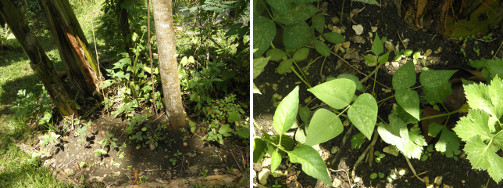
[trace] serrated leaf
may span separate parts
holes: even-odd
[[[267,3],[276,11],[281,14],[285,14],[289,12],[287,11],[292,8],[291,0],[266,0]]]
[[[331,107],[337,109],[341,109],[347,106],[351,101],[355,93],[356,87],[353,81],[349,79],[343,78],[338,78],[318,85],[307,90],[312,93],[319,99]]]
[[[306,145],[313,146],[327,141],[339,135],[344,129],[341,121],[339,117],[333,113],[328,110],[321,108],[315,112],[313,116],[307,129],[306,140]]]
[[[271,172],[274,172],[281,163],[282,159],[282,157],[280,153],[279,154],[279,149],[276,149],[271,156]]]
[[[297,23],[304,22],[309,18],[310,18],[320,10],[311,4],[298,4],[293,6],[285,13],[282,13],[277,11],[274,9],[272,10],[273,14],[273,19],[278,22],[282,24],[289,25]]]
[[[401,66],[395,73],[392,78],[392,85],[395,90],[408,88],[412,86],[416,83],[416,76],[414,68],[414,65],[412,61],[408,61],[408,62]]]
[[[269,49],[266,53],[266,57],[269,57],[271,61],[278,61],[283,59],[286,55],[286,53],[282,50],[278,48],[271,48],[273,49]]]
[[[300,118],[303,122],[307,124],[308,123],[311,116],[311,111],[308,106],[304,106],[299,109],[299,114]]]
[[[346,78],[351,80],[355,83],[356,87],[356,91],[357,90],[361,92],[364,92],[365,89],[361,83],[358,77],[352,74],[348,74],[344,73],[342,74],[340,74],[336,77],[339,78]]]
[[[297,62],[302,61],[306,59],[307,59],[309,52],[309,48],[302,48],[298,50],[293,54],[292,59]]]
[[[371,47],[371,51],[373,52],[375,56],[379,56],[383,51],[383,43],[379,37],[377,33],[376,34],[376,35],[373,42]]]
[[[443,127],[443,126],[439,124],[434,122],[434,123],[429,124],[428,127],[428,135],[432,137],[435,137],[442,131]]]
[[[328,184],[331,185],[331,180],[327,171],[326,165],[320,156],[317,151],[310,146],[305,145],[301,145],[296,147],[293,151],[289,152],[288,153],[291,163],[300,163],[303,171],[307,174]]]
[[[256,33],[260,33],[260,35],[257,35],[253,37],[253,41],[254,57],[259,57],[268,49],[271,44],[272,41],[276,34],[276,27],[273,21],[265,17],[261,16],[255,16],[254,18],[253,25],[254,23],[253,32]]]
[[[499,155],[495,153],[499,148],[495,147],[491,145],[487,145],[478,137],[472,137],[466,144],[464,149],[467,154],[467,157],[471,164],[473,169],[486,170],[494,181],[498,183],[503,179],[503,159]]]
[[[288,94],[280,103],[277,108],[273,117],[273,126],[276,131],[279,135],[281,135],[290,129],[296,120],[297,112],[298,112],[299,98],[299,88],[300,87],[296,86],[293,91]]]
[[[334,32],[329,32],[331,33],[327,33],[323,34],[323,37],[328,41],[335,44],[343,43],[345,40],[344,35],[343,37],[340,33]]]
[[[431,104],[443,102],[452,92],[451,85],[449,81],[450,77],[457,71],[455,70],[426,70],[421,73],[420,78],[420,82],[423,88],[424,98]]]
[[[260,58],[255,58],[253,61],[253,78],[255,78],[259,76],[264,70],[264,69],[267,64],[269,60],[269,57],[266,58],[262,57],[258,57]]]
[[[241,120],[241,116],[238,112],[234,111],[230,112],[229,113],[228,122],[231,123],[235,123],[233,122],[239,121]]]
[[[452,157],[460,152],[459,149],[460,143],[460,139],[456,135],[456,134],[444,127],[443,126],[442,132],[439,139],[435,145],[435,149],[448,157]]]
[[[420,113],[419,104],[419,97],[416,91],[408,89],[397,89],[395,92],[395,98],[398,104],[399,105],[409,114],[413,117],[419,120]]]
[[[323,14],[319,13],[312,17],[312,25],[319,33],[323,33],[323,32],[325,25],[325,20]]]
[[[359,131],[363,133],[370,141],[374,130],[375,124],[376,126],[378,107],[375,98],[371,95],[367,93],[363,93],[365,94],[360,95],[350,107],[348,111],[348,117],[349,119]]]
[[[284,28],[283,39],[284,44],[287,49],[295,49],[300,48],[307,45],[308,44],[314,39],[313,28],[309,27],[307,23],[303,22],[297,22],[299,23],[288,25]]]
[[[351,141],[351,148],[354,149],[360,149],[362,145],[365,141],[366,136],[362,133],[361,132],[357,134],[352,136]]]
[[[266,145],[265,141],[264,141],[260,138],[256,138],[254,139],[253,152],[253,162],[256,163],[260,162],[265,155],[266,151]]]
[[[483,110],[493,116],[490,118],[494,120],[500,119],[503,113],[503,97],[501,97],[501,93],[503,93],[503,81],[497,76],[495,76],[490,85],[480,84],[472,84],[464,86],[467,102],[472,109],[479,109]]]
[[[279,74],[284,74],[290,71],[293,64],[293,60],[292,59],[289,59],[282,61],[276,69],[276,72]]]
[[[314,42],[314,46],[317,52],[323,56],[330,56],[330,50],[328,46],[322,42],[318,40],[315,40]]]
[[[461,118],[457,123],[456,127],[453,129],[456,133],[463,141],[467,141],[473,137],[478,137],[482,139],[482,140],[486,140],[491,138],[491,134],[488,126],[489,120],[490,115],[483,111],[478,109],[471,109],[466,116]]]
[[[401,120],[394,115],[390,114],[388,118],[391,124],[387,125],[382,125],[378,126],[378,132],[381,138],[387,143],[396,146],[398,150],[399,150],[408,158],[414,158],[419,159],[421,155],[423,148],[426,144],[426,142],[420,134],[419,128],[415,127],[409,131],[406,124]]]

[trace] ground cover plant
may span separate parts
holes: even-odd
[[[491,114],[491,104],[499,104],[500,96],[494,93],[490,95],[487,89],[471,89],[470,83],[491,82],[488,75],[493,70],[491,78],[495,77],[499,59],[481,59],[479,46],[473,48],[473,61],[459,60],[455,66],[441,63],[442,49],[432,44],[426,48],[439,48],[434,52],[430,49],[424,49],[424,43],[412,43],[410,37],[423,31],[412,32],[399,30],[407,27],[392,22],[400,22],[400,17],[390,20],[394,4],[386,2],[374,7],[353,2],[348,5],[343,2],[305,1],[256,1],[254,9],[254,33],[262,33],[254,36],[254,125],[256,129],[254,141],[254,157],[255,185],[274,186],[280,184],[323,187],[328,186],[398,186],[495,186],[500,184],[500,173],[494,168],[501,160],[497,144],[501,116]],[[473,100],[485,105],[486,116],[479,120],[474,119],[474,104]],[[465,56],[466,47],[457,48],[457,52],[442,57]],[[466,43],[468,38],[442,45],[448,47]],[[498,49],[499,43],[495,41],[493,57],[501,53]],[[434,167],[432,160],[441,161],[441,167]],[[371,17],[376,12],[387,19]],[[480,91],[476,98],[470,96],[474,90]],[[466,131],[480,126],[478,133]],[[464,177],[455,171],[470,172]],[[485,181],[478,181],[471,177],[476,176]],[[271,101],[273,105],[266,105],[266,101]],[[485,68],[489,63],[493,68]],[[476,171],[471,168],[488,171]]]
[[[173,124],[166,117],[165,95],[162,89],[162,71],[159,67],[161,55],[157,49],[161,39],[156,37],[155,20],[151,9],[147,10],[147,1],[68,1],[82,30],[83,35],[89,42],[88,48],[95,59],[104,79],[97,95],[90,97],[83,92],[75,92],[75,97],[68,101],[79,114],[62,116],[50,94],[50,90],[41,83],[9,27],[2,25],[1,33],[0,64],[1,80],[0,84],[1,114],[0,134],[2,134],[1,147],[0,184],[10,187],[67,187],[82,186],[93,187],[141,184],[148,186],[174,186],[188,185],[205,187],[223,183],[229,185],[248,186],[249,126],[248,81],[245,75],[249,73],[249,24],[248,1],[173,1],[177,61],[181,63],[175,70],[180,80],[181,95],[188,122],[186,126]],[[65,61],[58,53],[57,37],[53,37],[44,14],[44,7],[37,1],[27,1],[14,4],[20,10],[33,33],[54,64],[59,79],[73,88],[78,86],[70,84],[73,75],[66,73]]]

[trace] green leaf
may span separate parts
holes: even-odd
[[[298,4],[304,3],[308,3],[317,2],[321,0],[293,0],[291,1]]]
[[[233,122],[239,121],[241,120],[241,116],[238,112],[234,111],[230,112],[229,113],[228,122],[231,123],[235,123]]]
[[[319,13],[312,17],[312,25],[315,29],[316,30],[320,33],[324,33],[323,32],[325,25],[325,20],[323,14]]]
[[[479,109],[470,109],[467,116],[463,117],[458,121],[456,127],[452,130],[454,130],[461,140],[466,141],[470,140],[470,138],[474,137],[478,137],[482,139],[482,140],[486,140],[491,139],[492,135],[489,129],[489,121],[490,115],[487,113]]]
[[[260,57],[253,60],[253,78],[255,78],[259,76],[264,70],[264,69],[268,62],[270,58],[269,57],[265,58],[264,57]]]
[[[379,56],[383,51],[383,42],[385,41],[381,41],[381,40],[378,35],[377,32],[371,47],[371,51],[373,52],[375,56]]]
[[[408,62],[401,66],[395,73],[392,78],[392,85],[395,90],[408,88],[412,86],[416,83],[416,76],[414,68],[414,65],[412,61],[408,61]]]
[[[376,56],[372,55],[362,55],[364,59],[368,62],[369,65],[371,65],[375,66],[377,63],[377,61]]]
[[[310,146],[305,145],[301,145],[296,147],[293,151],[289,152],[288,153],[291,163],[299,163],[302,165],[302,169],[305,173],[330,185],[331,185],[331,180],[328,173],[326,165],[316,150]]]
[[[260,15],[265,11],[267,4],[267,3],[263,1],[265,0],[257,0],[253,1],[253,13],[254,17],[256,15]],[[195,8],[197,7],[192,7]]]
[[[270,60],[273,61],[279,61],[283,59],[285,56],[286,58],[286,53],[282,50],[278,48],[271,48],[273,49],[269,49],[266,53],[266,57],[270,57]]]
[[[306,140],[306,134],[304,130],[305,129],[299,128],[296,131],[295,136],[295,140],[300,143],[303,144],[305,144]]]
[[[340,33],[334,32],[329,32],[331,33],[327,33],[323,34],[323,37],[328,41],[335,44],[343,43],[345,40],[344,35],[343,37]]]
[[[278,67],[276,68],[276,72],[279,74],[284,74],[290,71],[293,64],[293,60],[292,59],[288,59],[283,61],[282,61]]]
[[[483,110],[491,115],[492,115],[492,121],[500,119],[503,113],[503,98],[500,96],[503,92],[503,81],[497,76],[490,82],[492,83],[488,86],[484,84],[476,84],[464,85],[465,92],[467,100],[467,102],[472,109],[479,109]],[[490,129],[493,130],[493,128]]]
[[[397,89],[395,92],[395,98],[398,104],[399,105],[409,114],[413,117],[419,120],[420,113],[419,104],[419,97],[416,91],[408,89]]]
[[[299,22],[299,23],[288,25],[285,27],[283,35],[283,40],[284,44],[287,49],[295,49],[300,48],[307,45],[308,44],[314,39],[313,28],[309,27],[307,23],[303,22]]]
[[[361,92],[364,92],[365,89],[361,83],[358,77],[352,74],[348,74],[344,73],[342,74],[340,74],[336,77],[339,78],[346,78],[351,80],[355,83],[356,87],[356,91],[357,90]]]
[[[290,129],[296,120],[297,112],[298,112],[299,98],[299,88],[300,87],[296,86],[293,91],[288,94],[280,103],[277,108],[273,117],[273,126],[276,131],[279,135],[281,135]]]
[[[307,90],[312,93],[319,99],[331,107],[337,109],[341,109],[347,106],[352,100],[355,93],[356,87],[353,81],[349,79],[343,78],[338,78],[318,85]]]
[[[471,164],[473,169],[487,170],[489,174],[494,181],[498,183],[503,179],[503,159],[496,153],[500,148],[496,147],[492,145],[488,145],[485,143],[478,137],[473,137],[467,141],[464,149],[467,154],[467,157]]]
[[[378,63],[383,64],[384,64],[388,61],[389,57],[389,55],[391,51],[389,51],[383,55],[378,57]]]
[[[282,159],[282,157],[280,153],[279,154],[279,149],[276,149],[271,156],[271,172],[274,172],[281,163]]]
[[[363,93],[365,94],[360,95],[350,107],[348,111],[348,118],[360,132],[364,134],[370,141],[374,130],[375,124],[376,126],[378,107],[375,98],[371,95],[367,93]]]
[[[437,123],[433,123],[429,125],[428,126],[428,135],[432,137],[435,137],[442,131],[443,127],[443,126]]]
[[[293,146],[294,142],[294,140],[290,137],[285,135],[281,135],[281,144],[279,144],[280,135],[273,135],[271,136],[267,136],[267,139],[273,143],[277,145],[281,145],[285,150],[291,150]],[[268,153],[272,156],[277,147],[271,144],[266,142],[267,144],[267,153]],[[286,153],[280,150],[279,151],[279,152],[282,156]]]
[[[328,110],[321,108],[315,112],[307,129],[306,140],[306,145],[313,146],[327,141],[337,136],[342,132],[344,128],[341,121],[338,116]]]
[[[351,142],[351,148],[354,149],[360,149],[362,145],[365,141],[366,136],[362,133],[361,132],[357,134],[353,136],[352,135]]]
[[[256,94],[254,93],[261,94],[262,94],[259,89],[255,84],[254,82],[253,85],[253,93]]]
[[[272,9],[273,15],[273,19],[278,22],[282,24],[289,25],[297,23],[304,22],[309,18],[310,18],[320,10],[311,4],[298,4],[293,6],[285,13],[282,13],[275,10],[277,9]]]
[[[267,3],[276,11],[281,14],[287,14],[289,10],[292,6],[291,4],[291,0],[266,0]]]
[[[273,21],[265,17],[261,16],[255,16],[254,18],[253,25],[254,23],[253,32],[256,33],[260,33],[260,34],[253,37],[253,41],[254,57],[258,57],[263,55],[262,54],[270,47],[272,41],[276,34],[276,27]],[[256,51],[254,50],[257,49]]]
[[[406,124],[401,120],[397,117],[391,114],[390,114],[388,118],[390,121],[390,125],[382,125],[378,126],[378,132],[381,138],[387,143],[396,146],[398,150],[402,152],[407,158],[413,158],[420,159],[423,147],[427,145],[426,142],[420,133],[420,129],[415,126],[409,131]]]
[[[368,4],[377,5],[378,4],[376,0],[351,0],[353,1],[360,2]]]
[[[458,70],[426,70],[421,73],[420,78],[420,82],[423,88],[424,97],[428,102],[432,104],[439,103],[443,102],[447,97],[451,95],[452,91],[450,82],[449,81],[450,77]]]
[[[330,56],[330,50],[328,46],[322,42],[318,40],[315,40],[314,42],[314,46],[317,52],[323,56],[328,57],[326,56]]]
[[[265,155],[266,151],[266,142],[264,141],[260,138],[256,138],[254,139],[253,152],[253,162],[256,163],[260,162]]]
[[[435,145],[435,149],[448,157],[452,157],[455,155],[460,153],[459,148],[460,144],[460,140],[458,136],[454,133],[445,127],[443,127],[442,132],[439,139]]]
[[[302,48],[298,50],[293,54],[293,55],[292,59],[297,62],[303,61],[303,60],[307,59],[309,52],[309,48]]]
[[[311,111],[308,106],[304,106],[299,109],[299,114],[300,118],[303,122],[307,124],[307,122],[308,124],[311,116]]]

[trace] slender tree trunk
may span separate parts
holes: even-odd
[[[121,6],[125,3],[125,0],[120,0],[116,2],[117,12],[117,17],[119,21],[119,28],[123,39],[125,50],[129,55],[131,59],[134,57],[134,53],[131,51],[132,45],[130,37],[129,38],[130,32],[130,28],[128,20],[129,15],[127,10]]]
[[[176,51],[175,34],[173,24],[173,20],[171,6],[171,0],[152,0],[153,13],[156,31],[156,35],[158,48],[160,72],[167,116],[171,126],[175,128],[184,127],[186,124],[186,115],[182,104],[181,95],[181,91],[179,81],[177,60],[175,55]]]
[[[53,103],[59,111],[61,115],[65,116],[75,114],[73,115],[78,115],[75,105],[75,103],[71,103],[73,98],[71,93],[60,79],[55,70],[52,63],[46,55],[42,48],[39,45],[34,35],[24,21],[22,16],[10,0],[0,0],[0,16],[5,20],[20,43],[24,51],[31,61],[31,68],[36,72],[52,99]]]
[[[85,96],[92,96],[97,97],[102,86],[103,79],[94,57],[90,50],[89,46],[77,19],[68,1],[69,0],[38,0],[44,9],[52,32],[56,41],[61,58],[65,66],[70,82]]]

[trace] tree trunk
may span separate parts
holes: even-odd
[[[46,55],[42,48],[39,45],[34,35],[24,21],[22,16],[10,0],[0,0],[0,15],[7,23],[22,47],[24,51],[31,61],[30,66],[37,74],[42,81],[43,84],[47,90],[54,104],[59,111],[61,115],[66,116],[74,114],[74,115],[78,115],[75,105],[75,103],[71,103],[73,98],[71,93],[59,78],[54,68],[52,63]]]
[[[69,0],[38,0],[43,7],[59,50],[60,55],[67,72],[70,81],[85,97],[90,96],[98,97],[102,86],[103,78],[94,57],[91,52],[87,41],[72,9],[68,1]]]
[[[125,4],[125,0],[119,0],[115,5],[117,9],[116,11],[118,20],[119,20],[119,28],[123,39],[125,50],[129,55],[129,56],[133,61],[134,55],[135,54],[131,51],[132,45],[132,43],[130,37],[129,38],[130,32],[130,28],[128,20],[129,15],[127,9],[123,8],[122,5]]]
[[[186,124],[186,115],[182,104],[180,86],[179,81],[177,60],[175,55],[176,51],[175,34],[173,24],[173,20],[171,6],[171,0],[152,0],[153,11],[158,49],[159,62],[160,72],[165,103],[166,113],[171,126],[175,128],[184,127]]]

